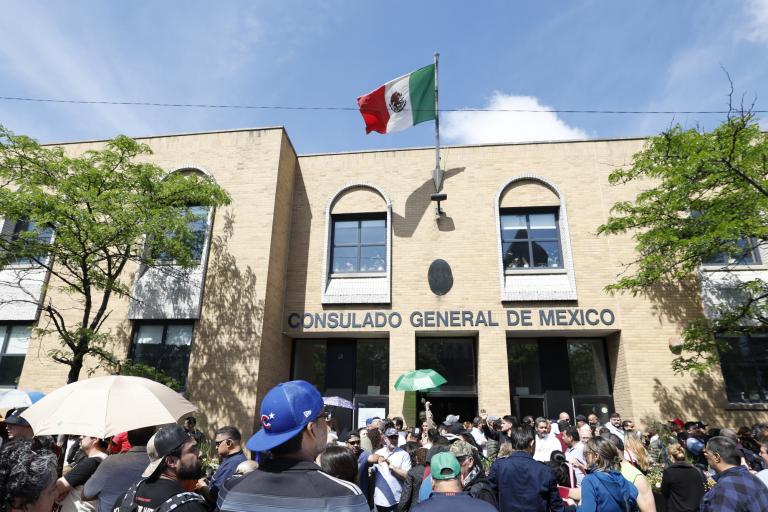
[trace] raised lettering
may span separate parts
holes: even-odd
[[[325,328],[326,326],[326,319],[325,314],[314,313],[314,324],[316,328],[320,327]]]
[[[462,317],[462,326],[467,326],[467,324],[470,326],[474,326],[473,319],[473,313],[470,311],[461,311]]]
[[[312,328],[313,324],[313,315],[310,313],[304,313],[302,319],[302,327],[306,329]]]
[[[362,327],[374,327],[373,318],[370,312],[367,312],[364,318],[363,322]]]
[[[585,319],[587,324],[591,326],[595,326],[599,324],[600,320],[599,319],[598,311],[594,309],[588,309],[585,314]],[[591,318],[591,315],[594,315],[594,318]]]
[[[520,321],[520,314],[516,311],[512,310],[508,310],[506,311],[507,321],[507,325],[513,327],[511,326],[515,326],[519,325]]]
[[[609,326],[607,325],[612,325],[614,323],[615,319],[614,313],[609,309],[604,309],[600,311],[600,318],[603,324]]]
[[[381,312],[376,312],[375,315],[375,327],[380,328],[385,327],[387,322],[387,316],[385,313]]]
[[[521,310],[520,314],[521,316],[521,325],[524,326],[532,326],[532,317],[531,319],[532,311],[530,310]]]
[[[494,321],[493,318],[492,311],[487,311],[488,325],[491,326],[499,326],[498,322]]]
[[[450,326],[453,327],[459,327],[461,326],[461,322],[460,313],[459,311],[453,310],[454,311],[450,311]]]
[[[394,328],[398,328],[401,326],[402,322],[402,318],[400,314],[396,312],[394,312],[389,315],[389,323],[390,327]]]
[[[437,312],[436,313],[436,321],[437,327],[439,327],[443,326],[448,327],[449,325],[449,314],[448,310],[443,312],[439,311]]]
[[[583,325],[583,310],[579,309],[568,310],[570,316],[569,325]],[[580,316],[579,313],[581,313],[581,321],[579,320]]]
[[[338,327],[339,323],[338,313],[334,312],[332,312],[328,314],[328,328],[333,329]]]
[[[476,321],[476,326],[478,326],[483,325],[487,327],[488,325],[485,315],[483,311],[479,311],[477,312]]]
[[[556,325],[555,314],[555,310],[539,310],[540,324],[543,326],[552,325],[552,326]]]
[[[299,327],[300,323],[301,316],[297,313],[291,313],[288,318],[288,323],[289,327],[294,329]]]
[[[413,327],[422,327],[424,322],[423,320],[423,316],[420,311],[415,311],[411,313],[410,318],[410,322]]]
[[[352,318],[350,313],[341,313],[340,316],[341,320],[340,321],[340,327],[343,328],[348,328],[350,327]],[[344,321],[345,315],[347,320],[346,324],[346,326]]]

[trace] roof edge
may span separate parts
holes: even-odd
[[[230,129],[206,131],[188,132],[172,133],[144,136],[130,137],[135,140],[142,140],[169,137],[176,137],[200,135],[243,132],[254,131],[283,130],[288,137],[287,131],[283,125],[276,125],[276,126]],[[81,144],[106,142],[112,139],[87,139],[81,140],[58,142],[50,142],[40,143],[44,146],[56,146],[76,144]],[[291,146],[293,147],[292,141]]]

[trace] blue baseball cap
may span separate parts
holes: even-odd
[[[252,436],[245,445],[252,451],[261,452],[269,450],[286,442],[303,430],[308,423],[315,420],[323,410],[324,406],[322,397],[316,388],[308,382],[301,380],[295,380],[279,384],[268,392],[261,403],[260,411],[261,429]]]

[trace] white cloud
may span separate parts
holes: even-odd
[[[748,18],[745,34],[746,38],[755,42],[768,42],[768,0],[748,0],[745,7]]]
[[[494,91],[493,95],[483,108],[495,111],[470,111],[448,112],[443,115],[442,132],[448,141],[465,144],[517,142],[527,142],[549,140],[583,139],[589,137],[583,129],[569,126],[553,112],[512,112],[512,110],[553,110],[549,106],[542,105],[536,97],[509,95],[499,91]]]

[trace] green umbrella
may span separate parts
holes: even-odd
[[[395,383],[395,389],[402,391],[415,391],[432,389],[448,382],[444,377],[435,371],[430,369],[421,369],[408,372],[400,376]]]

